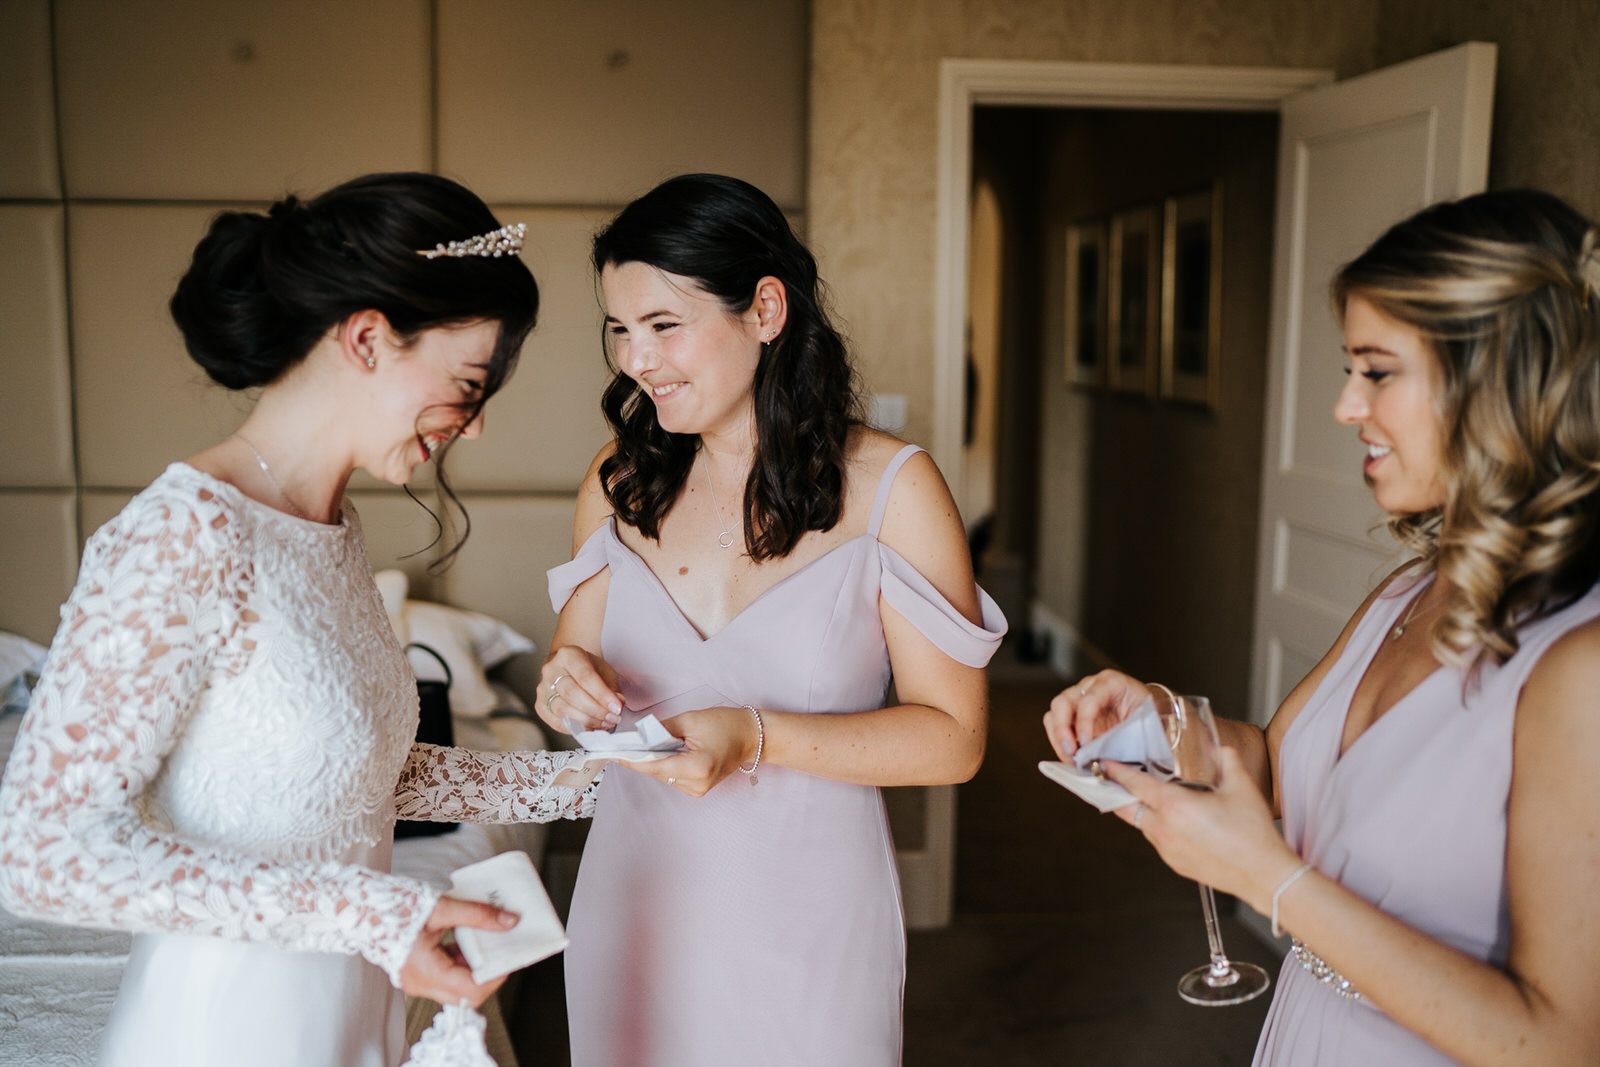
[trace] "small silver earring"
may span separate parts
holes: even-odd
[[[366,360],[366,365],[369,370],[375,369],[375,358],[370,356]]]

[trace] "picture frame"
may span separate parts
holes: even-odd
[[[1086,387],[1100,387],[1106,383],[1106,362],[1109,350],[1106,339],[1107,277],[1107,225],[1103,218],[1070,225],[1066,232],[1065,311],[1064,343],[1066,380],[1070,384]]]
[[[1161,258],[1160,232],[1162,215],[1159,205],[1150,204],[1112,214],[1109,230],[1107,344],[1107,382],[1112,389],[1132,394],[1154,395],[1160,336]]]
[[[1165,400],[1196,404],[1215,410],[1220,402],[1222,221],[1222,188],[1219,182],[1192,193],[1167,198],[1164,203],[1162,271],[1160,371],[1160,396]]]

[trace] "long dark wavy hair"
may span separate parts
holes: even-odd
[[[795,235],[781,211],[767,195],[745,181],[710,173],[674,177],[628,205],[593,241],[593,263],[597,276],[606,267],[638,262],[691,280],[735,316],[751,309],[760,279],[774,276],[785,286],[788,304],[786,326],[763,348],[754,377],[755,457],[743,499],[745,549],[755,562],[787,556],[806,532],[832,530],[842,516],[848,435],[862,420],[855,375],[843,339],[828,315],[814,257]],[[665,432],[658,422],[653,401],[619,368],[609,344],[605,356],[614,374],[602,397],[603,412],[615,436],[616,451],[601,464],[602,489],[619,518],[653,540],[683,487],[700,444],[697,436]]]
[[[1592,222],[1555,196],[1531,190],[1507,190],[1434,205],[1393,227],[1334,278],[1333,298],[1340,313],[1353,295],[1415,329],[1430,343],[1444,383],[1435,403],[1442,427],[1446,504],[1426,512],[1391,515],[1389,526],[1398,539],[1452,585],[1452,597],[1430,627],[1430,644],[1441,661],[1476,667],[1486,656],[1501,663],[1518,649],[1517,627],[1575,601],[1600,579],[1600,234]]]
[[[225,211],[213,219],[169,305],[191,357],[218,383],[234,391],[270,384],[302,360],[327,332],[360,310],[380,310],[403,343],[410,344],[426,329],[488,321],[498,323],[497,338],[480,394],[457,405],[466,426],[512,374],[522,345],[537,319],[539,292],[531,272],[516,255],[426,258],[417,251],[495,231],[501,224],[480,198],[460,184],[439,176],[416,172],[366,175],[343,183],[305,202],[291,195],[261,212]],[[454,439],[436,454],[436,482],[447,519],[452,508],[462,517],[463,533],[432,566],[441,569],[459,550],[471,527],[464,508],[449,484],[442,463]]]

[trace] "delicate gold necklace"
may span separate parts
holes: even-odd
[[[1418,604],[1426,595],[1426,591],[1420,593],[1408,604],[1407,609],[1400,621],[1391,630],[1389,635],[1390,639],[1399,639],[1413,620],[1413,616]],[[1439,605],[1434,604],[1421,614],[1426,615]]]
[[[728,549],[734,544],[735,538],[729,527],[724,523],[715,492],[714,483],[710,469],[710,461],[708,455],[705,466],[707,480],[717,521],[722,531],[718,538],[719,548]]]
[[[288,506],[296,517],[306,521],[310,521],[283,488],[271,471],[268,465],[254,445],[240,433],[235,431],[234,435],[249,448],[261,471],[280,497]]]

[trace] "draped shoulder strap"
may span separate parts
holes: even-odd
[[[894,480],[902,466],[915,453],[925,451],[921,447],[913,444],[906,444],[890,461],[880,479],[868,527],[868,533],[876,541],[885,515],[888,500]]]
[[[578,586],[609,566],[608,540],[615,537],[615,517],[611,516],[587,538],[572,560],[547,571],[548,591],[553,609],[559,614]]]
[[[983,668],[998,649],[1009,627],[1004,614],[986,591],[978,587],[982,624],[973,624],[918,570],[889,546],[880,543],[877,547],[882,567],[881,590],[883,598],[947,656],[968,666]]]

